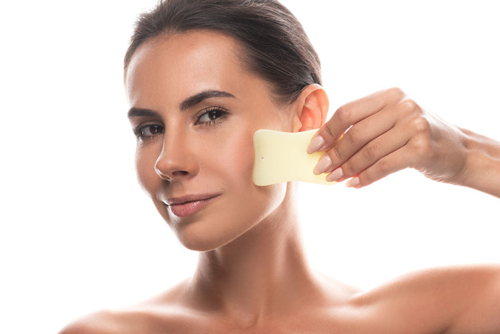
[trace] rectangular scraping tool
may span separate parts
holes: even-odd
[[[301,181],[329,185],[336,183],[325,181],[326,174],[314,175],[313,169],[324,152],[316,152],[312,154],[307,154],[307,148],[313,136],[318,130],[312,130],[294,133],[276,131],[263,129],[256,131],[253,138],[254,142],[255,159],[253,175],[253,183],[258,186],[263,186],[290,181]]]

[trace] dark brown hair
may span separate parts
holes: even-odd
[[[126,71],[132,57],[137,49],[146,41],[162,34],[182,33],[192,30],[211,30],[225,33],[237,39],[244,48],[244,64],[252,71],[270,83],[279,102],[290,103],[296,99],[305,86],[316,83],[321,85],[320,66],[319,58],[301,25],[289,10],[276,0],[163,0],[150,12],[141,14],[136,24],[129,48],[126,53],[123,66]]]

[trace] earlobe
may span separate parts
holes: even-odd
[[[327,94],[321,86],[316,84],[307,86],[302,92],[297,100],[297,116],[300,123],[300,129],[296,129],[299,131],[305,131],[320,128],[325,122],[329,106],[329,102]]]

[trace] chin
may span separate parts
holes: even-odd
[[[214,250],[221,247],[232,241],[222,238],[218,238],[211,235],[202,235],[199,233],[188,233],[178,233],[177,236],[179,240],[183,246],[190,250],[196,251],[203,252]]]
[[[273,215],[273,214],[284,202],[286,191],[286,185],[282,184],[260,189],[268,194],[253,199],[249,198],[238,201],[240,203],[246,203],[244,206],[227,204],[228,210],[222,210],[218,207],[217,210],[208,210],[204,212],[200,212],[200,216],[179,224],[169,224],[183,246],[191,250],[200,251],[210,251],[224,246],[234,241]]]
[[[201,220],[178,226],[174,230],[181,244],[188,249],[201,252],[213,250],[224,246],[236,239],[254,226],[258,224],[258,220],[245,222],[240,219],[236,220],[226,220],[221,217],[217,221]]]
[[[223,246],[228,243],[218,240],[209,236],[202,236],[198,234],[194,233],[190,234],[188,233],[186,234],[178,235],[178,238],[182,245],[188,249],[193,251],[204,252],[214,250]]]

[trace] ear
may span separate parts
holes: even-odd
[[[312,84],[303,89],[303,90],[297,99],[294,103],[295,104],[294,108],[297,112],[294,124],[294,132],[311,130],[320,128],[325,123],[327,114],[329,107],[329,102],[328,97],[324,89],[320,85]]]

